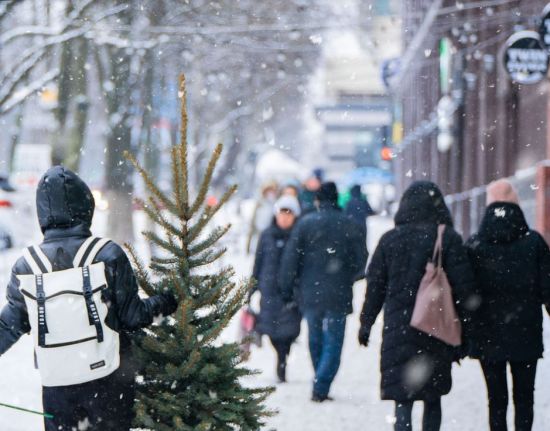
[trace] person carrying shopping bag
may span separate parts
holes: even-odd
[[[469,313],[466,307],[474,290],[474,279],[460,235],[454,231],[451,216],[438,187],[429,181],[414,182],[404,193],[395,220],[395,228],[385,234],[379,242],[367,272],[367,292],[360,319],[359,343],[368,346],[371,329],[380,312],[384,306],[384,325],[381,352],[381,398],[395,402],[395,431],[412,430],[411,415],[414,401],[424,401],[423,431],[435,431],[440,429],[442,416],[441,407],[441,397],[449,393],[452,385],[451,370],[452,362],[457,359],[457,348],[434,336],[411,326],[420,286],[427,273],[427,265],[433,259],[439,231],[441,235],[441,264],[452,289],[452,295],[461,323],[465,324]]]

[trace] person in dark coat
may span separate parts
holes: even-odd
[[[470,347],[470,356],[480,360],[488,390],[490,430],[495,431],[507,430],[506,415],[508,403],[507,368],[509,363],[512,375],[515,412],[515,431],[531,430],[533,422],[534,387],[537,363],[543,352],[542,329],[542,304],[549,310],[550,304],[550,250],[541,235],[530,229],[518,204],[517,194],[507,181],[501,180],[489,185],[487,192],[487,208],[478,232],[467,241],[468,254],[476,277],[481,304],[473,319],[473,329]]]
[[[355,281],[362,277],[366,265],[367,255],[366,246],[359,228],[342,213],[337,204],[338,195],[335,183],[328,182],[322,185],[317,195],[319,211],[304,216],[296,225],[284,253],[281,268],[281,287],[285,301],[294,300],[296,280],[299,280],[296,295],[300,308],[306,319],[309,331],[309,346],[315,374],[312,401],[321,402],[329,399],[329,390],[339,368],[347,315],[352,312],[353,285]]]
[[[441,422],[441,397],[449,392],[452,386],[451,366],[457,355],[456,349],[410,326],[417,293],[428,262],[432,257],[439,224],[446,225],[443,241],[443,266],[451,285],[458,313],[465,326],[469,313],[466,306],[472,303],[474,295],[474,277],[460,235],[454,231],[451,216],[441,192],[435,184],[423,181],[414,183],[404,192],[395,220],[395,228],[383,235],[377,247],[367,272],[367,292],[360,319],[361,325],[359,335],[360,344],[367,346],[372,326],[384,306],[383,340],[381,350],[381,396],[383,400],[394,400],[396,405],[396,431],[411,430],[411,414],[414,401],[424,401],[423,431],[439,430]]]
[[[361,191],[361,186],[355,184],[350,190],[350,195],[351,197],[345,207],[345,214],[361,228],[364,233],[365,241],[367,234],[367,228],[366,224],[367,218],[375,214],[368,201]]]
[[[315,202],[316,195],[319,190],[321,186],[322,176],[322,170],[316,169],[308,179],[304,182],[304,186],[299,194],[299,199],[302,212],[302,216],[316,211]]]
[[[103,300],[108,306],[106,324],[120,334],[120,366],[116,371],[104,378],[80,384],[55,387],[43,387],[43,409],[54,418],[45,420],[45,431],[80,429],[78,424],[88,423],[90,429],[129,430],[133,419],[133,410],[135,373],[131,358],[129,333],[150,325],[156,316],[172,314],[178,306],[172,294],[166,293],[145,299],[140,299],[136,279],[129,261],[121,247],[109,241],[98,253],[94,262],[105,262],[107,286]],[[73,259],[83,242],[91,236],[90,228],[94,211],[94,199],[87,185],[74,173],[59,165],[48,170],[39,182],[36,197],[37,212],[44,239],[39,247],[51,263],[55,271],[73,268]],[[0,311],[0,355],[4,354],[24,334],[31,330],[26,304],[19,287],[18,275],[33,274],[25,258],[21,258],[14,265],[7,291],[7,305]]]
[[[253,276],[257,283],[254,290],[261,292],[260,309],[255,330],[261,334],[267,334],[277,354],[277,375],[280,382],[286,382],[287,358],[290,352],[291,346],[300,333],[301,315],[296,303],[286,304],[283,300],[279,286],[278,277],[282,254],[290,236],[291,230],[296,220],[300,215],[300,208],[298,200],[292,196],[282,196],[276,203],[274,208],[275,216],[272,226],[265,230],[261,235],[256,254],[253,272]]]

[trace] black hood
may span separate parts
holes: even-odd
[[[350,190],[350,195],[355,198],[360,198],[362,197],[361,186],[357,185],[354,185]]]
[[[61,166],[56,166],[49,169],[41,179],[37,187],[36,200],[37,211],[39,222],[42,232],[55,228],[67,228],[76,226],[81,224],[88,228],[91,226],[95,205],[93,196],[88,186],[73,172]]]
[[[316,199],[320,202],[328,202],[332,204],[337,204],[338,200],[338,192],[336,184],[333,182],[327,182],[322,184],[318,191],[316,193]]]
[[[506,202],[495,202],[487,207],[479,229],[479,237],[482,241],[498,243],[510,243],[520,238],[529,232],[529,227],[526,221],[522,210],[517,204]]]
[[[417,181],[412,184],[404,193],[401,199],[398,211],[395,217],[395,225],[414,223],[444,224],[448,226],[453,226],[452,218],[449,210],[445,203],[443,195],[439,189],[434,183],[427,181]]]

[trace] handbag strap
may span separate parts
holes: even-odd
[[[432,262],[436,263],[436,268],[442,268],[443,243],[443,237],[446,226],[443,224],[438,225],[437,236],[435,244],[432,258]]]

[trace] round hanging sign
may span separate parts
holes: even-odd
[[[547,4],[542,13],[541,24],[539,30],[539,32],[542,44],[550,51],[550,3]]]
[[[546,49],[542,46],[539,34],[533,31],[522,31],[514,34],[507,40],[504,55],[504,66],[513,81],[520,84],[536,84],[546,77],[548,71],[549,59],[549,55]]]

